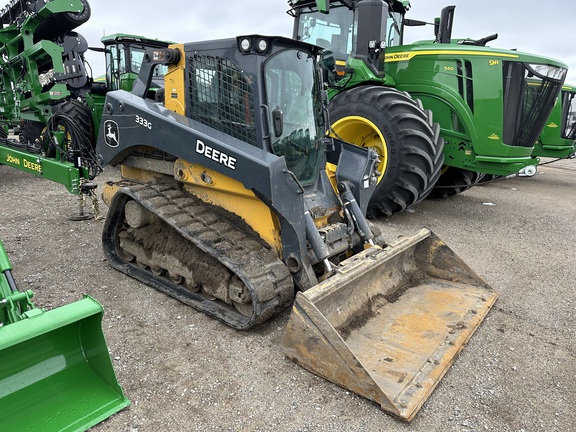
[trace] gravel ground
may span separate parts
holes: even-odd
[[[574,431],[576,395],[576,301],[573,296],[576,265],[574,256],[576,201],[576,161],[563,161],[541,167],[534,178],[517,178],[473,188],[462,194],[443,201],[426,201],[411,211],[376,221],[389,239],[428,226],[501,294],[497,304],[410,425],[385,414],[375,404],[311,374],[285,359],[278,345],[290,311],[252,331],[238,332],[110,268],[104,260],[100,243],[102,221],[71,222],[66,216],[76,211],[76,200],[60,186],[0,165],[0,236],[8,251],[20,289],[33,289],[37,305],[50,309],[80,299],[83,292],[95,297],[106,309],[103,326],[116,373],[132,405],[92,429],[96,431],[191,431],[195,430],[266,431],[365,431]],[[97,181],[101,183],[116,173],[108,170]]]

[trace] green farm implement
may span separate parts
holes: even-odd
[[[91,11],[87,0],[61,0],[24,2],[15,0],[2,10],[0,36],[0,125],[2,132],[0,139],[0,163],[63,184],[69,191],[81,197],[80,212],[72,217],[81,219],[91,216],[83,211],[87,197],[95,203],[95,184],[91,181],[102,171],[94,149],[104,105],[105,93],[118,89],[131,90],[139,72],[147,47],[166,47],[168,42],[128,34],[113,34],[102,38],[103,48],[89,48],[84,36],[72,31],[90,18]],[[104,53],[106,62],[106,75],[98,80],[89,76],[83,53],[90,49]],[[159,82],[163,85],[164,68],[158,67],[154,72],[148,96],[153,99]],[[19,140],[7,138],[7,130],[18,125],[20,131]]]
[[[32,291],[19,291],[12,274],[12,267],[2,243],[0,241],[0,350],[2,357],[0,364],[0,423],[4,431],[72,431],[85,430],[107,418],[129,404],[117,382],[101,327],[103,309],[95,300],[87,296],[82,300],[47,311],[34,306],[31,300],[33,296]]]

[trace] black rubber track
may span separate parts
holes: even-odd
[[[429,198],[445,198],[464,192],[480,182],[483,178],[484,174],[458,168],[454,167],[448,167],[441,175],[432,192],[430,193]]]
[[[381,86],[361,86],[346,91],[333,98],[329,103],[330,120],[333,124],[344,117],[357,116],[364,118],[376,125],[384,137],[388,151],[388,161],[381,179],[370,201],[367,217],[373,217],[383,214],[387,216],[400,212],[418,203],[430,193],[439,177],[444,159],[443,151],[444,141],[439,136],[439,125],[432,122],[432,112],[423,109],[421,102],[413,99],[406,93],[395,89]]]
[[[283,262],[259,239],[252,237],[246,228],[238,226],[211,206],[180,190],[177,185],[135,185],[123,188],[116,194],[110,206],[103,230],[103,242],[104,254],[113,267],[223,322],[228,326],[238,329],[247,329],[266,321],[282,311],[294,297],[294,286],[290,272]],[[244,316],[232,307],[218,300],[212,300],[199,293],[193,292],[181,285],[177,285],[168,278],[156,275],[140,267],[134,262],[125,261],[120,252],[120,243],[119,233],[125,228],[124,206],[129,199],[135,200],[159,218],[165,230],[174,230],[181,239],[211,257],[241,280],[250,292],[253,308],[252,316]],[[202,267],[191,261],[190,267],[201,272]],[[167,248],[164,244],[156,246],[158,250]]]

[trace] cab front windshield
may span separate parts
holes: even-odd
[[[268,122],[270,126],[271,146],[274,154],[285,157],[287,167],[298,179],[304,185],[309,184],[315,181],[322,161],[323,120],[323,112],[321,92],[318,74],[314,59],[309,53],[295,50],[286,50],[270,58],[265,65],[266,89],[268,112]]]
[[[346,7],[332,7],[329,14],[324,14],[319,12],[301,13],[299,21],[298,35],[299,39],[312,44],[320,46],[333,52],[335,58],[345,60],[352,49],[353,25],[353,13]]]

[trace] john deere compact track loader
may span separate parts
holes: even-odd
[[[317,60],[321,48],[287,38],[250,35],[232,39],[179,45],[148,51],[132,92],[119,90],[108,93],[96,150],[101,164],[121,165],[122,179],[108,183],[103,195],[109,209],[103,232],[104,253],[113,267],[238,329],[247,329],[264,322],[284,309],[298,292],[282,345],[287,356],[302,366],[342,386],[378,402],[386,410],[408,421],[413,417],[496,300],[496,293],[428,229],[386,245],[379,234],[364,217],[379,174],[377,153],[327,136],[321,73]],[[163,101],[145,100],[153,70],[159,63],[168,65]],[[332,181],[325,168],[328,162],[334,166]]]
[[[286,38],[251,35],[232,39],[176,45],[152,44],[142,57],[138,78],[123,81],[119,69],[110,68],[105,88],[90,85],[90,90],[64,100],[78,106],[105,93],[105,100],[91,108],[93,130],[78,116],[52,110],[51,97],[61,100],[71,78],[63,74],[63,47],[57,41],[27,37],[42,28],[41,21],[62,14],[84,14],[87,0],[54,1],[20,4],[20,19],[10,20],[0,44],[3,87],[0,96],[10,109],[3,118],[7,123],[20,118],[46,121],[49,144],[0,142],[0,162],[63,183],[74,193],[94,190],[90,180],[104,165],[121,165],[121,178],[106,185],[103,197],[110,206],[103,230],[104,253],[113,267],[238,329],[248,329],[273,317],[294,300],[294,308],[282,343],[285,353],[300,365],[380,404],[384,409],[404,419],[412,419],[495,301],[497,294],[428,229],[388,244],[364,217],[380,176],[381,156],[369,147],[365,148],[326,136],[325,99],[318,60],[320,47]],[[422,178],[420,170],[437,172],[440,153],[435,153],[438,129],[419,105],[404,95],[400,117],[407,122],[405,132],[418,125],[424,145],[432,144],[433,162],[429,167],[429,154],[412,167],[417,177]],[[116,65],[129,51],[121,38],[105,45],[109,61]],[[168,66],[162,90],[151,92],[158,67]],[[17,64],[28,63],[27,78],[19,81]],[[38,87],[35,71],[50,72]],[[395,117],[394,107],[384,103],[383,111]],[[390,151],[387,166],[397,160]],[[396,180],[404,184],[408,170]]]
[[[35,307],[31,300],[33,295],[32,291],[19,291],[12,275],[12,267],[2,243],[0,242],[0,426],[3,431],[76,431],[85,430],[107,418],[129,404],[116,380],[101,327],[103,309],[95,300],[87,296],[80,301],[47,311]]]

